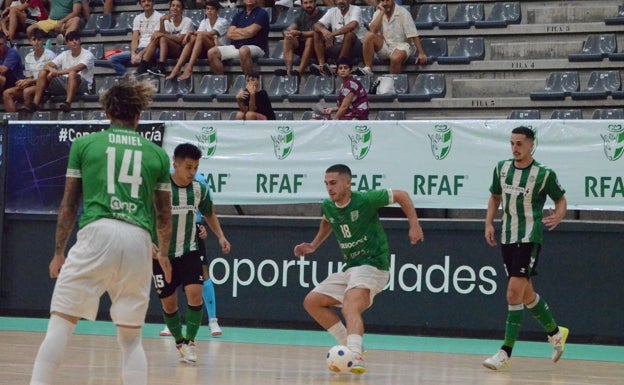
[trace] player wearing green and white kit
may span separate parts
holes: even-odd
[[[484,367],[494,370],[503,369],[510,366],[510,358],[521,327],[525,306],[546,332],[553,348],[552,361],[557,362],[563,353],[569,329],[557,325],[547,304],[534,290],[531,277],[538,274],[536,270],[542,241],[543,226],[552,231],[565,216],[567,204],[564,195],[565,191],[560,186],[555,172],[534,160],[532,156],[534,145],[534,132],[529,128],[521,126],[513,129],[510,140],[513,159],[500,161],[494,169],[485,223],[485,241],[491,246],[496,246],[493,222],[501,202],[503,211],[502,220],[501,250],[508,279],[507,295],[508,311],[504,340],[501,349],[483,362]],[[550,210],[549,215],[543,218],[543,207],[548,196],[555,202],[555,210]]]
[[[387,238],[378,217],[378,209],[394,203],[398,203],[409,221],[409,238],[412,245],[425,239],[419,224],[415,209],[409,196],[404,190],[388,190],[362,192],[351,192],[351,170],[345,165],[338,164],[327,168],[325,176],[325,184],[330,199],[324,201],[322,206],[323,216],[318,233],[312,242],[298,244],[294,249],[294,255],[301,257],[314,252],[327,238],[333,232],[344,255],[346,264],[342,272],[332,274],[312,290],[305,298],[304,305],[307,312],[342,345],[348,346],[355,356],[351,372],[359,375],[366,371],[362,357],[362,342],[364,329],[362,313],[372,305],[374,296],[382,291],[389,279],[389,248]],[[341,307],[346,326],[342,322],[332,307]]]
[[[149,82],[138,82],[132,79],[122,79],[103,94],[100,100],[111,122],[111,129],[82,137],[72,143],[67,171],[65,189],[58,215],[55,252],[49,267],[51,278],[58,278],[51,301],[51,314],[47,331],[34,363],[31,385],[52,384],[77,321],[81,318],[95,320],[101,295],[107,291],[111,299],[110,315],[117,328],[122,361],[121,378],[124,385],[147,385],[147,362],[141,339],[141,332],[149,302],[151,253],[153,221],[155,217],[159,247],[168,249],[171,230],[170,187],[168,156],[163,150],[135,132],[141,113],[150,103],[155,89]],[[66,260],[64,253],[76,221],[81,195],[83,212],[80,218],[76,244],[71,247]],[[171,266],[166,256],[156,255],[157,260],[164,272],[164,281],[171,280]]]
[[[171,203],[173,230],[168,254],[172,267],[172,278],[170,282],[165,282],[159,264],[153,263],[153,278],[163,310],[165,323],[176,342],[182,361],[194,364],[198,358],[194,341],[200,326],[203,314],[202,310],[203,304],[202,298],[203,276],[201,256],[203,252],[198,249],[197,237],[196,212],[200,211],[208,226],[218,239],[223,254],[230,253],[230,244],[224,235],[214,209],[208,186],[195,179],[201,156],[201,150],[192,144],[186,143],[177,146],[174,151],[173,160],[174,171],[171,175],[172,188]],[[178,286],[183,286],[188,305],[185,315],[186,321],[186,333],[182,334],[182,325],[178,307],[178,297],[176,291]]]

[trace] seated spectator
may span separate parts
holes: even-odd
[[[146,73],[149,68],[149,63],[146,61],[142,61],[145,53],[145,49],[151,41],[151,36],[160,26],[160,19],[163,15],[154,9],[154,0],[140,0],[140,5],[144,12],[136,16],[133,21],[132,38],[130,46],[130,51],[121,52],[110,57],[108,60],[118,76],[123,76],[126,72],[126,66],[129,62],[133,65],[140,65],[135,74]]]
[[[81,47],[80,35],[76,30],[65,35],[65,39],[68,46],[68,50],[62,52],[44,67],[38,74],[34,96],[32,99],[28,95],[24,95],[24,110],[27,112],[33,112],[37,110],[42,102],[45,91],[52,95],[66,95],[66,101],[60,104],[60,108],[63,112],[67,112],[71,111],[71,105],[76,95],[82,95],[92,93],[93,88],[94,68],[95,59],[92,53],[88,50]]]
[[[83,0],[55,0],[50,2],[51,4],[48,19],[43,20],[31,25],[27,28],[27,34],[29,37],[34,29],[40,29],[47,33],[54,31],[59,39],[58,43],[63,43],[62,41],[63,36],[75,31],[79,30],[83,14]]]
[[[158,50],[158,62],[147,70],[151,74],[164,77],[166,73],[166,67],[165,62],[167,58],[173,58],[178,59],[183,49],[183,41],[186,35],[193,30],[192,21],[189,17],[183,16],[185,5],[184,1],[180,0],[171,0],[169,3],[169,13],[161,16],[159,29],[152,34],[150,42],[146,49],[140,64],[138,72],[145,68]]]
[[[208,52],[208,58],[210,67],[213,73],[220,75],[224,74],[223,60],[239,59],[242,70],[245,74],[252,72],[254,67],[253,59],[262,57],[268,52],[269,18],[268,13],[262,8],[258,6],[258,0],[244,0],[245,8],[235,14],[227,33],[227,37],[230,41],[230,45],[213,47]]]
[[[414,47],[418,48],[418,56],[415,64],[426,64],[427,59],[410,12],[401,6],[397,6],[394,0],[380,0],[364,40],[363,51],[364,67],[353,73],[372,76],[372,67],[375,53],[380,59],[390,59],[390,74],[401,74],[403,63],[414,53]]]
[[[2,31],[7,37],[12,45],[17,32],[26,32],[27,26],[48,18],[48,12],[42,1],[43,0],[16,0],[10,3],[10,7],[5,9],[2,13],[2,19],[0,22],[0,27]]]
[[[284,58],[287,70],[279,69],[275,71],[276,75],[300,76],[304,73],[310,59],[315,56],[313,46],[313,37],[314,33],[312,29],[314,25],[321,17],[325,13],[318,9],[315,0],[302,0],[302,12],[298,17],[293,24],[288,27],[283,33],[284,39],[283,44]],[[301,58],[298,70],[293,70],[294,54],[297,54]]]
[[[332,120],[367,120],[369,113],[369,104],[367,92],[362,84],[356,79],[351,76],[351,72],[352,66],[351,61],[348,57],[339,58],[337,69],[337,76],[341,79],[342,83],[337,95],[337,107],[327,108],[322,112],[325,116],[337,111]]]
[[[229,23],[225,18],[219,17],[218,12],[221,7],[220,2],[213,0],[206,3],[205,8],[205,14],[206,18],[201,22],[196,32],[191,31],[184,37],[183,44],[184,48],[174,68],[166,79],[174,79],[180,72],[185,63],[188,63],[182,75],[177,78],[182,81],[191,77],[193,68],[202,53],[207,57],[208,50],[214,47],[229,43],[226,36]]]
[[[47,63],[54,59],[56,55],[53,51],[44,48],[44,44],[46,40],[46,35],[41,29],[35,29],[28,40],[33,48],[33,52],[29,52],[25,57],[24,62],[24,72],[25,78],[16,81],[14,87],[6,88],[2,94],[6,112],[17,112],[15,101],[23,101],[28,94],[30,99],[34,97],[36,81],[39,73]]]
[[[353,62],[359,60],[362,54],[362,40],[366,34],[366,30],[362,24],[362,12],[360,7],[350,4],[348,0],[336,0],[336,6],[328,10],[314,26],[314,48],[319,64],[310,66],[311,72],[318,75],[330,75],[332,72],[327,64],[326,59],[328,56],[334,60],[343,57],[349,57]]]
[[[240,110],[236,116],[236,120],[275,120],[275,115],[268,95],[266,91],[260,89],[260,78],[258,72],[251,72],[246,75],[246,88],[236,95],[236,99]]]
[[[0,32],[0,91],[14,87],[17,81],[24,78],[22,60],[17,50],[8,46],[7,38],[4,34]]]

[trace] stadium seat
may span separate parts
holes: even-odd
[[[573,100],[584,100],[605,99],[614,91],[621,90],[621,80],[619,71],[592,71],[591,73],[586,87],[579,91],[574,91],[570,93]]]
[[[513,120],[537,120],[541,119],[541,114],[540,110],[512,110],[508,118],[508,119]]]
[[[19,113],[17,112],[2,112],[1,115],[0,119],[3,120],[19,120]]]
[[[84,27],[80,31],[81,37],[88,37],[95,36],[99,33],[100,29],[109,29],[113,27],[114,23],[113,14],[100,14],[92,13]]]
[[[461,3],[456,6],[455,12],[452,17],[450,17],[448,21],[440,21],[438,24],[438,28],[443,29],[461,29],[468,28],[476,22],[484,20],[484,3]]]
[[[25,45],[27,46],[22,46],[18,48],[18,52],[22,61],[23,64],[27,54],[34,51],[34,49],[29,45]]]
[[[84,111],[82,110],[71,110],[73,111],[63,112],[59,112],[58,119],[58,120],[62,121],[71,120],[83,120],[84,118]]]
[[[479,20],[474,22],[475,28],[502,28],[506,27],[510,24],[520,24],[522,19],[522,15],[520,2],[495,2],[490,12],[485,20]]]
[[[89,50],[94,56],[96,60],[100,60],[103,59],[104,55],[104,47],[103,43],[92,43],[88,44],[84,44],[81,46],[85,49]]]
[[[582,110],[578,109],[570,109],[568,110],[553,110],[553,111],[550,118],[553,119],[563,119],[572,120],[583,119],[583,117]]]
[[[592,115],[592,119],[617,119],[619,120],[624,119],[624,108],[615,108],[611,109],[595,109]]]
[[[617,52],[617,42],[615,34],[597,34],[595,35],[589,35],[584,42],[580,53],[573,53],[568,55],[568,60],[571,62],[594,61],[600,61]]]
[[[550,73],[545,82],[545,87],[543,91],[535,91],[530,93],[531,100],[564,100],[566,96],[570,96],[573,91],[578,91],[580,87],[579,73],[570,71],[568,72],[554,72]]]
[[[409,87],[409,93],[402,94],[398,94],[397,97],[399,101],[429,101],[433,98],[443,98],[446,94],[446,79],[444,74],[440,73],[420,73],[417,77],[413,84]]]
[[[151,120],[151,111],[149,110],[145,110],[143,111],[142,111],[140,116],[140,120]]]
[[[94,120],[108,120],[108,119],[105,112],[100,110],[96,110],[91,113],[91,119]]]
[[[217,101],[222,102],[236,102],[236,96],[239,92],[245,88],[246,82],[245,75],[237,75],[234,80],[233,84],[231,88],[228,93],[217,94],[216,97]],[[260,82],[260,86],[262,89],[262,74],[261,77]]]
[[[382,110],[377,113],[376,120],[405,120],[405,112],[403,111],[398,111]]]
[[[193,117],[193,120],[221,120],[221,112],[219,111],[196,111]]]
[[[238,8],[234,7],[226,7],[221,9],[219,12],[219,15],[227,20],[230,24],[235,14],[239,11]]]
[[[437,26],[439,22],[448,21],[448,9],[447,4],[441,3],[443,4],[424,4],[420,5],[415,20],[415,24],[418,29],[432,29]]]
[[[204,8],[200,8],[202,9],[185,9],[183,12],[183,16],[188,17],[191,19],[193,26],[194,30],[197,30],[201,22],[205,17],[205,13]]]
[[[268,56],[258,58],[257,60],[259,65],[280,66],[284,66],[285,64],[283,52],[283,40],[279,40],[274,46],[273,50],[268,49],[270,51]]]
[[[229,120],[236,120],[236,116],[239,111],[232,111],[229,116]]]
[[[370,101],[382,102],[383,101],[388,102],[392,102],[396,97],[398,93],[404,94],[408,92],[409,86],[408,78],[407,74],[387,74],[381,76],[376,79],[378,80],[382,80],[382,78],[391,78],[392,82],[393,92],[380,93],[380,89],[376,87],[374,94],[372,88],[368,96]]]
[[[316,119],[314,116],[313,112],[308,110],[309,111],[304,111],[302,115],[301,120],[311,120]]]
[[[288,100],[294,102],[317,102],[326,95],[332,95],[335,91],[335,82],[333,77],[327,76],[309,75],[301,88],[300,92],[296,94],[292,94],[288,96]]]
[[[298,92],[299,80],[298,76],[279,76],[275,75],[271,78],[267,92],[271,101],[281,101],[288,98],[289,96]]]
[[[121,36],[126,34],[132,31],[134,18],[141,12],[129,11],[121,11],[115,24],[115,25],[110,28],[100,28],[99,33],[103,36],[114,36],[118,35]]]
[[[119,80],[119,78],[113,75],[108,75],[110,76],[100,77],[96,79],[95,88],[95,93],[88,95],[83,95],[82,98],[85,102],[98,102],[100,95],[110,88],[111,86]]]
[[[194,93],[183,94],[182,99],[185,101],[210,101],[218,95],[226,94],[228,86],[228,80],[227,75],[216,75],[208,74],[203,76],[198,87],[197,88]]]
[[[47,121],[51,120],[51,112],[49,111],[37,111],[33,113],[32,114],[30,118],[31,120],[40,121]]]
[[[619,5],[617,15],[610,17],[605,18],[605,24],[608,25],[620,25],[624,24],[624,5]]]
[[[162,111],[159,113],[158,120],[172,121],[173,120],[186,120],[186,112],[184,111]]]
[[[302,7],[292,7],[287,10],[281,12],[274,23],[270,24],[270,31],[280,31],[285,30],[289,26],[294,23],[297,18],[302,12]]]
[[[294,120],[294,115],[292,111],[275,111],[275,120]]]
[[[158,94],[154,95],[154,100],[159,101],[174,101],[180,98],[184,95],[191,93],[193,89],[193,75],[184,81],[180,81],[176,79],[165,80],[164,84],[161,90]]]
[[[372,19],[376,9],[374,6],[361,5],[360,8],[362,12],[361,14],[362,18],[362,22],[363,26],[367,29]]]
[[[427,64],[431,64],[436,61],[439,57],[448,56],[448,50],[447,39],[443,37],[427,37],[425,38],[421,38],[421,43],[425,52],[427,56]],[[410,63],[414,63],[418,53],[417,48],[415,54],[407,61]]]
[[[459,37],[452,51],[448,56],[438,57],[437,62],[440,64],[468,64],[474,60],[483,60],[485,57],[485,45],[483,37]]]

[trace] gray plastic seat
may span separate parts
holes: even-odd
[[[608,25],[620,25],[624,24],[624,5],[619,5],[618,7],[618,11],[616,15],[612,17],[609,17],[605,18],[605,24]]]
[[[433,98],[441,98],[445,97],[446,91],[446,79],[444,74],[440,73],[420,73],[417,77],[413,84],[410,86],[409,93],[402,94],[398,94],[397,97],[399,101],[429,101]]]
[[[33,113],[32,114],[30,118],[31,120],[42,121],[47,121],[51,120],[51,112],[49,111],[37,111]]]
[[[385,102],[390,102],[394,100],[398,94],[404,94],[408,92],[409,88],[409,84],[408,75],[404,73],[405,74],[388,74],[380,76],[378,79],[382,77],[392,77],[393,91],[394,92],[382,94],[377,93],[373,95],[371,89],[368,96],[370,101]]]
[[[173,120],[186,120],[186,112],[184,111],[161,111],[158,117],[158,120],[172,121]]]
[[[199,9],[185,9],[183,12],[183,16],[187,17],[191,19],[194,30],[197,30],[201,22],[205,17],[205,12],[203,8]]]
[[[19,120],[19,113],[17,112],[2,112],[0,118],[2,120]]]
[[[275,75],[271,78],[267,92],[271,101],[281,101],[288,98],[289,96],[298,92],[299,83],[299,78],[296,76],[279,76]]]
[[[452,17],[450,17],[448,21],[440,21],[437,26],[441,29],[459,29],[468,28],[472,25],[474,25],[476,21],[480,21],[484,20],[484,3],[461,3],[456,6],[455,12]]]
[[[274,23],[270,24],[270,31],[280,31],[285,30],[289,26],[294,23],[297,18],[303,12],[302,7],[292,7],[287,10],[282,11]]]
[[[595,109],[592,115],[592,119],[624,119],[624,108],[615,108],[611,109]]]
[[[285,64],[283,50],[283,39],[277,42],[274,46],[273,51],[269,50],[269,54],[264,57],[261,57],[257,59],[259,65],[282,66],[286,65]]]
[[[617,52],[617,40],[615,34],[598,34],[596,35],[589,35],[584,42],[580,53],[573,53],[568,55],[568,60],[572,62],[593,61],[600,61]]]
[[[551,119],[559,119],[576,120],[583,119],[583,117],[582,110],[578,109],[570,109],[566,110],[554,110],[551,114]]]
[[[115,24],[109,28],[100,28],[99,33],[103,36],[113,36],[120,35],[118,36],[126,35],[127,33],[132,31],[134,19],[140,12],[130,11],[122,11],[118,13],[119,15]]]
[[[143,111],[142,111],[140,116],[140,120],[151,120],[151,111],[149,110],[145,110]]]
[[[84,111],[82,110],[71,110],[73,111],[63,112],[59,112],[58,119],[59,120],[63,121],[72,120],[83,120],[84,118]]]
[[[520,24],[522,19],[522,15],[520,2],[496,2],[485,20],[479,20],[474,22],[475,28],[502,28],[506,27],[510,24]]]
[[[570,96],[572,92],[580,90],[580,81],[578,72],[570,71],[565,72],[554,72],[550,73],[545,82],[545,87],[543,91],[535,91],[530,93],[531,100],[564,100],[566,96]]]
[[[376,120],[405,120],[405,113],[406,112],[402,111],[382,110],[377,113]]]
[[[301,87],[300,92],[296,94],[292,94],[288,96],[288,101],[305,102],[317,102],[326,95],[334,94],[335,90],[335,85],[333,77],[327,76],[309,75],[304,83]]]
[[[184,95],[192,93],[193,87],[193,78],[192,76],[182,81],[175,79],[165,80],[164,84],[162,88],[159,93],[154,95],[154,100],[161,101],[174,101],[180,98]]]
[[[437,62],[440,64],[468,64],[474,60],[483,60],[485,57],[485,43],[483,37],[459,37],[457,40],[452,52],[447,56],[438,57]]]
[[[108,120],[108,119],[105,112],[100,110],[96,110],[98,111],[93,111],[91,117],[92,120]]]
[[[443,37],[438,37],[432,38],[428,37],[426,38],[421,38],[421,43],[427,57],[427,64],[430,64],[438,60],[439,57],[443,57],[448,55],[448,48],[447,39]],[[414,58],[410,60],[412,64],[417,56],[417,49]]]
[[[100,14],[92,13],[84,27],[80,31],[80,36],[85,37],[94,36],[98,34],[101,29],[109,29],[113,27],[114,23],[113,14]]]
[[[221,112],[219,111],[196,111],[193,117],[193,120],[221,120]]]
[[[513,110],[510,114],[508,118],[508,119],[513,120],[537,120],[541,119],[541,114],[540,110]]]
[[[275,120],[294,120],[294,115],[292,111],[275,111]]]
[[[586,100],[605,99],[615,91],[621,90],[621,80],[619,71],[593,71],[591,73],[586,87],[579,91],[574,91],[570,93],[573,100]]]
[[[233,83],[232,87],[230,88],[229,92],[215,95],[218,102],[236,102],[236,95],[245,88],[246,84],[246,80],[245,75],[241,74],[236,76]],[[260,87],[262,87],[262,77],[261,75],[260,83]]]
[[[227,93],[228,81],[227,75],[216,75],[208,74],[203,76],[198,87],[197,88],[194,93],[189,93],[183,94],[182,99],[185,101],[210,101],[218,95]]]
[[[96,60],[98,60],[103,59],[104,55],[104,47],[103,43],[92,43],[88,44],[84,44],[82,47],[87,50],[91,52],[94,56]]]
[[[443,4],[424,4],[420,5],[415,20],[415,24],[418,29],[432,29],[437,26],[439,22],[443,22],[448,20],[448,9],[447,4],[441,3]]]

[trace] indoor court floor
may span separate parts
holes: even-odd
[[[330,385],[353,384],[388,385],[460,385],[609,385],[624,384],[624,346],[567,344],[563,358],[556,365],[550,361],[550,347],[548,343],[520,341],[516,344],[511,369],[496,372],[484,368],[480,363],[499,348],[500,340],[491,340],[366,334],[364,341],[367,351],[365,357],[367,372],[363,375],[338,375],[327,371],[325,363],[325,353],[335,342],[326,332],[263,329],[222,326],[224,335],[218,338],[210,337],[207,326],[203,324],[197,341],[198,363],[193,365],[178,362],[178,355],[172,337],[158,337],[161,324],[148,324],[144,329],[144,346],[149,359],[149,385]],[[119,356],[114,327],[111,323],[80,321],[66,354],[56,384],[71,385],[108,385],[119,384]],[[23,385],[28,384],[34,358],[45,333],[48,319],[16,318],[0,318],[0,384]]]

